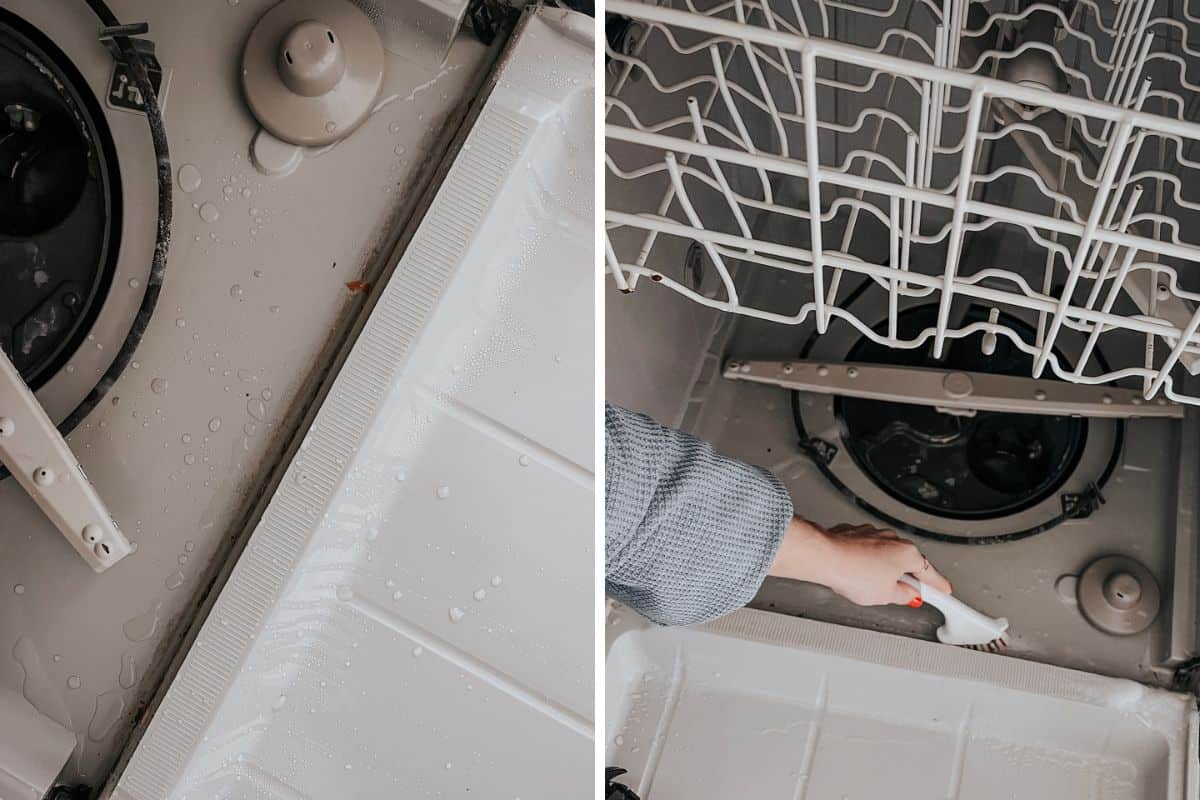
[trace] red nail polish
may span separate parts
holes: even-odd
[[[912,608],[920,608],[923,604],[922,598],[918,596],[913,598],[908,602],[908,606]]]

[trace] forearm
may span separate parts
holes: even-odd
[[[752,598],[768,572],[792,517],[792,504],[785,489],[767,470],[718,455],[708,444],[682,433],[661,426],[644,416],[610,406],[606,410],[606,588],[610,595],[661,624],[688,624],[710,620],[742,606]]]

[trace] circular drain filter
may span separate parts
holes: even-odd
[[[1075,466],[1086,442],[1088,421],[1080,418],[980,411],[971,417],[944,413],[933,407],[839,396],[834,410],[843,424],[843,443],[867,475],[889,494],[918,510],[955,519],[990,518],[1012,514],[1038,503],[1062,485]],[[968,372],[1029,376],[1033,358],[1015,347],[1007,338],[999,338],[991,355],[984,353],[979,341],[981,335],[951,342],[943,361],[934,360],[928,347],[901,351],[863,337],[848,353],[846,361],[955,370],[948,378]],[[936,324],[937,308],[926,304],[899,315],[898,335],[905,340]],[[988,319],[982,307],[969,310],[962,325]],[[1012,317],[1000,321],[1032,338],[1034,332]]]
[[[119,243],[121,194],[111,139],[103,119],[89,106],[78,75],[63,58],[39,47],[30,34],[0,19],[0,345],[26,382],[35,390],[47,382],[81,344],[100,310],[112,281]]]
[[[1152,624],[1160,609],[1160,590],[1154,577],[1143,564],[1124,556],[1107,556],[1099,559],[1090,564],[1079,577],[1077,592],[1079,606],[1086,619],[1099,630],[1118,636],[1140,633]]]
[[[1020,539],[1046,530],[1067,519],[1093,512],[1120,453],[1124,425],[1118,420],[977,411],[972,417],[939,411],[935,407],[795,391],[792,405],[801,444],[825,478],[862,508],[890,526],[936,540],[981,544]],[[799,356],[805,360],[947,369],[952,391],[972,372],[1029,376],[1033,358],[1001,335],[985,353],[982,331],[950,340],[943,360],[932,359],[930,342],[906,350],[878,344],[852,325],[835,321],[824,335],[814,337]],[[922,302],[901,310],[896,323],[900,340],[918,340],[937,323],[938,305]],[[1002,314],[998,321],[1033,342],[1034,328],[1015,314]],[[956,328],[988,320],[989,309],[978,305],[965,308]],[[1075,353],[1070,337],[1062,337],[1062,347],[1055,352],[1060,364],[1070,364]],[[886,308],[880,308],[875,332],[887,334]],[[873,311],[863,308],[857,316],[871,316]]]

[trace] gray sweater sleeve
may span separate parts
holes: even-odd
[[[651,620],[664,625],[681,625],[708,621],[745,605],[757,592],[773,560],[793,511],[788,492],[769,471],[716,454],[710,445],[684,433],[661,426],[648,417],[607,404],[605,411],[605,443],[606,589],[609,596],[628,605]]]

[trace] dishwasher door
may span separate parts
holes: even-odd
[[[1198,797],[1195,698],[1122,680],[895,636],[744,609],[706,626],[683,629],[651,628],[618,620],[611,628],[606,679],[607,764],[630,770],[622,779],[644,799],[753,796],[758,800],[865,800],[883,797],[997,800],[1020,797],[1184,800]]]

